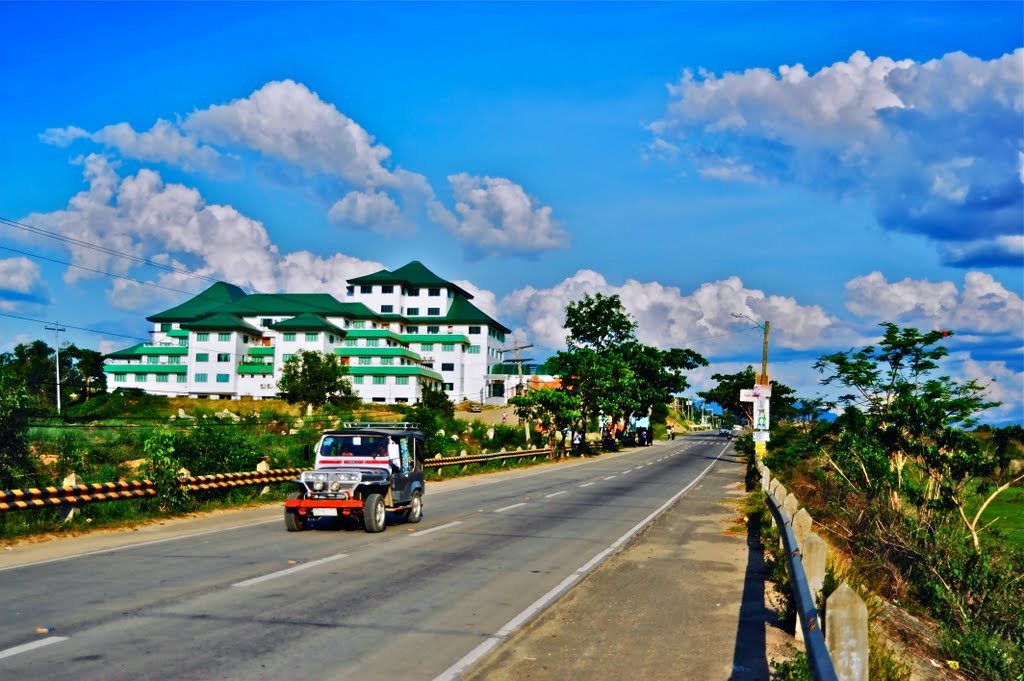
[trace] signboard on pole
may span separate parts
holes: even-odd
[[[769,426],[769,421],[770,401],[768,397],[764,396],[760,396],[753,401],[754,411],[753,409],[754,423],[754,430],[768,430]]]
[[[768,431],[755,431],[753,434],[753,441],[756,443],[767,443],[770,439]]]

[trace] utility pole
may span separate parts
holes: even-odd
[[[763,330],[764,334],[763,339],[762,366],[761,373],[758,378],[758,385],[766,386],[770,385],[767,369],[768,355],[768,343],[770,326],[770,322],[766,320],[763,326]]]
[[[517,367],[518,381],[518,390],[517,395],[523,395],[523,375],[522,366],[524,362],[531,361],[531,358],[521,358],[520,351],[526,349],[534,347],[532,344],[522,345],[518,345],[518,340],[514,339],[512,350],[500,350],[502,354],[509,352],[513,352],[515,357],[512,361],[516,363]],[[529,447],[530,439],[529,426],[525,419],[523,422],[526,442],[526,446]]]
[[[58,417],[61,412],[60,360],[59,357],[59,333],[67,330],[59,325],[60,324],[55,322],[55,327],[46,326],[44,330],[51,330],[55,331],[56,373],[56,403]]]

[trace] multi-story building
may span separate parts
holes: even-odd
[[[301,349],[334,354],[346,365],[354,389],[365,402],[416,403],[426,386],[442,388],[453,401],[471,400],[494,404],[505,403],[507,374],[491,372],[501,360],[508,329],[471,303],[472,295],[415,261],[393,271],[386,270],[349,280],[345,303],[328,294],[247,294],[236,286],[220,282],[182,304],[146,318],[153,326],[151,341],[110,354],[105,369],[109,390],[128,387],[165,395],[228,399],[276,397],[283,364]]]

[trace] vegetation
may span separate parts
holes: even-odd
[[[42,414],[56,409],[57,401],[57,366],[55,350],[40,339],[31,343],[17,345],[11,353],[0,353],[0,372],[10,375],[21,382],[30,400],[29,408]],[[89,401],[92,397],[106,391],[106,380],[103,371],[103,355],[97,351],[79,348],[72,344],[65,344],[60,351],[60,389],[62,406],[69,406]]]
[[[962,671],[974,679],[1024,679],[1024,581],[1020,573],[1024,551],[1006,538],[1004,524],[990,512],[996,506],[1013,513],[1004,499],[1021,497],[1021,475],[1010,462],[1021,457],[1021,428],[974,430],[979,413],[995,404],[984,397],[983,387],[972,381],[958,382],[937,372],[946,350],[939,344],[950,332],[928,332],[883,323],[883,336],[877,344],[823,357],[817,363],[825,384],[845,389],[838,401],[844,412],[832,422],[816,420],[796,407],[787,420],[774,423],[765,463],[792,489],[799,489],[801,499],[833,545],[852,557],[850,578],[870,587],[880,596],[936,621],[942,629],[943,659],[954,660]],[[753,450],[748,437],[736,443],[746,451]],[[1024,518],[1024,507],[1014,513]]]
[[[311,411],[319,408],[326,404],[354,406],[359,400],[346,377],[346,367],[341,364],[334,355],[313,351],[301,350],[285,362],[278,386],[285,400],[290,404],[307,404]]]

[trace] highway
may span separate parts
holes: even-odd
[[[0,554],[0,679],[223,679],[228,680],[392,677],[403,679],[452,679],[567,590],[700,479],[731,446],[721,437],[697,434],[643,448],[566,463],[428,484],[423,521],[418,525],[391,524],[383,534],[371,535],[356,527],[326,527],[298,533],[286,533],[280,507],[230,513],[230,525],[198,520],[172,533],[120,533],[78,552],[70,541],[66,554],[38,551],[38,560],[12,562],[12,553]]]

